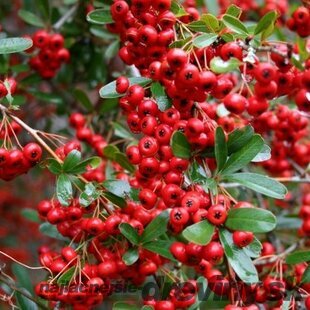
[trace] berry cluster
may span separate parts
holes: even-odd
[[[310,35],[310,13],[308,8],[306,7],[301,6],[296,9],[292,15],[292,17],[287,20],[287,27],[292,31],[297,32],[298,35],[302,37],[306,37]]]
[[[64,46],[64,37],[60,34],[56,33],[54,34],[50,34],[44,30],[39,30],[32,35],[33,44],[33,48],[32,48],[26,52],[33,54],[33,55],[29,61],[30,66],[40,74],[44,78],[48,79],[52,78],[56,75],[62,64],[68,62],[70,59],[70,54],[68,50]]]

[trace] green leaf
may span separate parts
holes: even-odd
[[[0,39],[0,54],[7,54],[21,52],[30,48],[33,44],[32,40],[27,38],[22,38],[16,37],[14,38],[6,38]]]
[[[133,138],[132,132],[131,134],[125,127],[118,123],[114,122],[112,122],[112,124],[114,131],[115,136],[125,139],[128,139],[132,140]]]
[[[310,251],[295,251],[295,252],[288,254],[286,258],[286,263],[289,264],[298,264],[303,262],[307,262],[310,261]]]
[[[104,54],[106,61],[108,62],[117,55],[117,53],[120,47],[120,42],[119,40],[115,40],[111,42],[107,48]]]
[[[17,280],[18,285],[26,289],[32,294],[34,293],[33,288],[33,286],[31,280],[31,276],[28,270],[24,267],[16,263],[13,263],[12,266],[12,270],[14,275]]]
[[[196,299],[196,302],[189,307],[188,310],[191,310],[204,309],[202,305],[201,305],[205,299],[204,298],[208,289],[208,284],[206,278],[203,276],[202,276],[197,279],[198,292],[197,295],[199,298]]]
[[[71,182],[68,176],[64,174],[60,174],[57,179],[56,188],[56,195],[59,202],[64,206],[69,206],[72,198],[73,191]]]
[[[178,40],[177,40],[173,42],[169,45],[169,48],[181,48],[190,41],[191,41],[191,37],[187,37],[189,38]]]
[[[232,209],[229,211],[227,219],[225,223],[225,226],[232,230],[250,231],[256,233],[263,233],[271,231],[276,227],[276,218],[270,211],[258,208],[239,208],[237,209]]]
[[[304,272],[302,276],[301,283],[310,283],[310,266],[308,266],[306,270]]]
[[[37,310],[39,309],[36,303],[19,292],[17,291],[15,291],[15,295],[19,305],[19,309],[26,310]],[[31,294],[26,289],[22,288],[19,289],[22,290],[24,294],[30,296],[31,298]]]
[[[139,253],[137,248],[131,248],[125,252],[122,257],[123,262],[128,266],[132,265],[136,262],[138,261],[139,257]]]
[[[206,173],[202,166],[200,165],[195,161],[190,165],[189,170],[189,177],[193,184],[194,183],[198,183],[200,184],[205,182],[208,177],[206,174]]]
[[[100,193],[93,184],[94,183],[87,183],[85,186],[84,191],[80,194],[79,201],[80,205],[84,206],[85,207],[89,206],[92,202],[99,198],[100,194]]]
[[[220,126],[216,128],[215,141],[215,155],[217,166],[217,171],[221,171],[225,164],[227,159],[227,146],[226,141],[225,134],[222,128]]]
[[[63,166],[63,171],[66,172],[70,171],[73,168],[81,161],[81,152],[77,150],[72,150],[67,156],[64,161]]]
[[[132,173],[135,171],[135,167],[129,162],[127,156],[125,154],[121,153],[116,153],[115,156],[115,162],[116,162],[122,167],[126,170]]]
[[[128,205],[127,204],[124,198],[120,197],[117,196],[112,193],[108,192],[105,192],[101,194],[109,201],[113,204],[122,208],[124,208]]]
[[[279,230],[285,230],[292,229],[296,230],[301,227],[302,223],[302,220],[299,218],[290,217],[282,216],[277,216],[277,225],[276,229]]]
[[[87,14],[86,19],[89,23],[100,25],[110,24],[114,22],[114,21],[111,14],[110,9],[98,9],[93,11],[92,11]]]
[[[228,15],[238,18],[239,18],[242,13],[242,12],[241,8],[233,4],[231,5],[227,8],[227,9],[225,14]]]
[[[127,181],[119,180],[107,180],[102,183],[102,184],[107,190],[108,191],[116,196],[123,198],[125,198],[125,199],[129,197],[134,200],[136,200],[137,192],[136,193],[137,190],[131,187]]]
[[[140,310],[140,307],[139,307],[135,305],[130,304],[122,302],[117,302],[113,304],[113,306],[112,310]]]
[[[87,159],[78,163],[78,164],[70,169],[67,170],[67,173],[74,174],[81,174],[85,172],[86,171],[86,167],[90,166],[93,169],[97,168],[101,163],[102,161],[101,157],[95,156]]]
[[[180,17],[183,16],[188,15],[188,14],[183,7],[183,6],[178,3],[178,1],[173,0],[171,4],[171,8],[170,9],[174,14],[176,17]]]
[[[254,173],[236,173],[229,175],[225,175],[225,180],[232,182],[236,182],[246,187],[270,197],[280,199],[284,199],[286,194],[287,194],[287,190],[285,186],[277,181],[273,179],[263,175]]]
[[[47,93],[35,90],[32,90],[34,89],[28,91],[35,97],[40,100],[44,102],[48,102],[53,103],[59,105],[60,105],[64,102],[63,98],[59,95],[54,93]]]
[[[139,244],[139,240],[140,238],[136,230],[130,224],[126,223],[121,223],[119,226],[120,231],[132,244],[137,245]]]
[[[227,14],[223,16],[222,20],[226,27],[227,27],[232,30],[236,33],[240,34],[245,35],[247,36],[249,33],[246,27],[240,20],[233,16]]]
[[[75,89],[73,92],[73,95],[76,100],[80,102],[85,109],[89,112],[93,111],[93,106],[90,100],[87,95],[83,90],[79,89]]]
[[[241,63],[238,59],[234,58],[231,58],[227,61],[222,60],[220,57],[214,57],[210,62],[210,69],[215,73],[226,73],[238,69]]]
[[[169,219],[169,211],[167,210],[162,212],[151,221],[144,230],[141,237],[141,241],[143,244],[154,240],[164,234],[167,230],[167,226]]]
[[[245,247],[243,249],[248,256],[252,258],[256,258],[260,257],[262,248],[262,245],[259,240],[255,237],[252,243]]]
[[[18,12],[18,16],[24,21],[29,24],[37,27],[44,28],[44,23],[42,19],[33,13],[32,12],[21,9]]]
[[[228,231],[224,229],[220,229],[220,240],[229,263],[233,269],[242,281],[246,283],[251,283],[251,284],[259,282],[257,271],[252,261],[245,251],[235,245],[232,238],[232,234]]]
[[[207,26],[206,22],[205,22],[201,20],[197,20],[199,21],[194,21],[188,24],[187,27],[191,30],[195,32],[209,32],[209,30]]]
[[[274,24],[277,19],[278,15],[276,11],[269,11],[262,17],[256,26],[254,33],[254,35],[257,35],[261,33],[267,29],[271,24]]]
[[[211,241],[215,228],[216,227],[209,222],[210,221],[204,220],[187,227],[183,232],[183,236],[190,242],[201,245],[206,245]]]
[[[178,262],[177,261],[173,256],[170,251],[171,242],[167,241],[159,240],[155,241],[153,241],[148,243],[144,243],[143,245],[143,249],[144,248],[151,252],[159,254],[159,255],[168,259],[174,262]]]
[[[248,125],[244,127],[236,129],[228,135],[227,148],[228,146],[228,153],[231,154],[237,151],[243,147],[250,141],[254,134],[254,130],[252,126]]]
[[[101,88],[99,91],[101,98],[117,98],[123,96],[123,95],[116,92],[116,81],[114,81],[110,83]],[[131,77],[133,78],[129,78],[130,85],[134,85],[139,84],[137,85],[145,86],[151,83],[152,81],[151,79],[142,77]]]
[[[47,222],[45,222],[40,225],[39,229],[41,233],[51,238],[53,238],[59,240],[66,241],[70,241],[69,239],[62,236],[58,231],[56,226],[51,224]]]
[[[41,221],[36,210],[28,208],[25,208],[21,210],[21,215],[28,220],[36,223],[40,223]]]
[[[217,40],[218,36],[217,34],[211,33],[204,33],[206,34],[202,34],[194,38],[193,43],[194,46],[198,48],[203,48],[209,46],[215,42]]]
[[[76,266],[73,266],[71,267],[63,273],[62,274],[57,280],[57,284],[61,285],[62,283],[62,285],[66,284],[70,282],[75,272],[76,268]]]
[[[261,151],[252,159],[252,162],[262,162],[270,159],[271,157],[271,148],[266,144],[264,144]]]
[[[166,94],[165,89],[159,82],[153,82],[151,86],[151,89],[152,95],[156,101],[157,104],[160,111],[164,112],[166,110],[171,107],[171,103],[170,103],[169,99]]]
[[[103,100],[103,101],[100,106],[99,111],[99,113],[100,115],[117,109],[118,105],[118,99],[116,98],[110,98]]]
[[[256,155],[260,152],[264,144],[264,141],[261,136],[256,134],[251,139],[251,140],[238,151],[232,154],[227,161],[224,167],[223,166],[222,174],[229,174],[237,171],[243,168],[254,159]]]
[[[203,14],[201,17],[201,21],[205,22],[209,31],[213,32],[214,33],[218,33],[220,29],[220,23],[218,19],[214,15],[210,14]]]
[[[49,0],[36,0],[35,3],[36,6],[43,16],[48,20],[50,19],[50,9]]]
[[[189,159],[191,156],[191,152],[190,145],[185,135],[182,133],[178,131],[176,131],[172,136],[171,141],[171,145],[174,156],[181,158]]]

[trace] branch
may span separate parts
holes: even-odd
[[[68,10],[53,26],[53,28],[56,32],[57,31],[73,16],[77,10],[79,4],[77,3]]]

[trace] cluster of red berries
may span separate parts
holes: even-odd
[[[308,8],[303,6],[301,6],[296,9],[292,15],[292,17],[287,20],[287,27],[292,31],[297,32],[298,35],[302,37],[306,37],[310,35],[310,12]]]
[[[7,181],[9,181],[15,178],[20,175],[28,172],[30,168],[37,164],[40,160],[42,155],[42,148],[36,143],[32,142],[27,144],[21,149],[15,148],[11,148],[12,145],[10,143],[10,148],[7,147],[6,143],[10,137],[16,137],[22,130],[19,124],[14,121],[8,123],[6,121],[6,126],[1,125],[0,138],[3,141],[2,146],[0,149],[0,179]]]
[[[307,194],[302,197],[302,205],[300,208],[299,212],[299,216],[303,221],[302,225],[299,232],[301,236],[310,236],[310,194]]]
[[[48,79],[52,78],[56,75],[62,64],[68,62],[70,59],[70,54],[69,50],[64,47],[64,38],[61,34],[55,33],[51,34],[44,30],[39,30],[32,35],[33,47],[26,52],[33,54],[33,55],[29,61],[30,66],[40,74],[44,78]]]

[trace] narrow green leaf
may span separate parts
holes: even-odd
[[[59,202],[64,206],[69,206],[72,198],[73,191],[71,182],[68,176],[64,174],[60,174],[57,179],[56,188],[56,195]]]
[[[117,196],[112,193],[108,192],[105,192],[101,194],[109,201],[113,204],[122,208],[124,208],[128,205],[127,204],[124,198],[120,197]]]
[[[81,205],[85,207],[89,206],[92,202],[99,198],[100,194],[100,193],[96,188],[93,183],[87,183],[85,186],[84,191],[80,194],[79,201],[80,205]]]
[[[210,62],[210,69],[215,73],[225,73],[230,72],[234,70],[238,69],[241,63],[238,59],[234,58],[231,58],[227,61],[222,60],[220,57],[214,57]]]
[[[244,127],[236,129],[228,135],[227,148],[228,146],[228,153],[231,154],[239,150],[244,146],[250,141],[254,134],[254,130],[252,126],[248,125]]]
[[[301,284],[302,283],[310,283],[310,266],[308,266],[306,270],[304,272],[302,276]]]
[[[118,138],[128,139],[132,140],[133,139],[133,135],[122,125],[118,123],[114,122],[112,122],[112,124],[114,131],[115,136],[120,137]]]
[[[217,40],[218,36],[217,34],[211,33],[204,33],[206,34],[202,34],[194,38],[193,43],[194,46],[198,48],[203,48],[209,46],[215,42]]]
[[[126,170],[132,173],[135,171],[135,167],[128,161],[128,159],[125,154],[121,153],[116,153],[115,156],[115,162],[117,163]]]
[[[127,181],[119,180],[107,180],[102,183],[105,188],[110,192],[115,195],[119,197],[125,198],[132,195],[132,190],[133,190]]]
[[[176,131],[172,136],[171,141],[171,145],[174,156],[187,159],[191,157],[191,151],[189,142],[187,140],[186,136],[182,133],[178,131]]]
[[[73,92],[73,95],[76,100],[80,102],[85,109],[89,112],[91,112],[93,110],[93,106],[90,100],[87,95],[83,90],[79,89],[75,89]]]
[[[0,39],[0,54],[7,54],[21,52],[30,48],[33,44],[32,40],[27,38],[20,38],[16,37],[14,38],[6,38]]]
[[[36,223],[40,223],[41,221],[36,210],[28,208],[23,208],[21,211],[21,215],[28,220]]]
[[[260,257],[262,248],[262,245],[259,240],[255,237],[252,243],[245,247],[243,249],[248,256],[252,258],[256,258]]]
[[[24,294],[19,293],[21,292],[15,291],[15,295],[19,305],[19,308],[23,310],[37,310],[39,309],[36,303],[30,299],[25,296],[26,295],[32,297],[30,293],[26,289],[22,288],[19,289],[22,290]]]
[[[233,4],[231,5],[227,8],[227,9],[225,14],[228,15],[238,18],[239,18],[242,12],[242,9],[239,7]]]
[[[298,264],[304,262],[309,262],[310,260],[310,251],[295,251],[295,252],[288,254],[286,258],[286,263],[289,264]]]
[[[152,95],[156,101],[157,104],[160,111],[164,112],[166,110],[171,107],[171,104],[167,95],[166,96],[165,88],[158,82],[153,82],[151,86],[151,89]]]
[[[225,14],[222,18],[222,20],[226,27],[227,27],[232,30],[236,33],[244,35],[248,35],[249,33],[246,27],[240,20],[233,16]]]
[[[112,310],[140,310],[140,307],[139,307],[135,305],[130,304],[122,302],[115,302],[113,305],[113,306]]]
[[[195,161],[190,165],[189,170],[189,176],[190,180],[194,183],[198,183],[200,184],[205,182],[208,177],[206,174],[206,173],[202,166],[197,163],[197,161]]]
[[[107,62],[108,62],[117,55],[117,53],[120,47],[120,41],[118,40],[113,40],[107,48],[104,55]]]
[[[178,262],[177,261],[173,256],[170,251],[171,242],[167,241],[159,240],[155,241],[153,241],[148,243],[144,243],[143,245],[143,249],[144,248],[151,252],[159,254],[159,255],[168,259],[174,262]]]
[[[264,144],[261,151],[252,159],[252,162],[262,162],[270,159],[271,157],[271,148],[266,144]]]
[[[246,254],[244,250],[236,246],[233,241],[232,235],[229,231],[224,229],[220,229],[220,240],[229,263],[233,269],[242,281],[246,283],[251,283],[251,284],[259,282],[257,271],[250,257]]]
[[[256,26],[254,33],[254,35],[257,35],[261,33],[268,28],[270,24],[274,24],[277,19],[278,15],[276,11],[269,11],[262,17]]]
[[[34,293],[33,288],[33,286],[31,280],[31,276],[28,270],[24,267],[16,263],[13,263],[12,266],[12,270],[14,275],[17,280],[18,285],[26,289],[32,294]]]
[[[207,245],[211,240],[214,233],[215,228],[216,227],[209,222],[210,221],[204,220],[197,223],[187,227],[183,232],[183,236],[190,242],[201,245]]]
[[[126,223],[121,223],[119,226],[120,231],[132,244],[137,245],[139,244],[139,240],[140,238],[136,230],[130,224]]]
[[[41,13],[47,21],[50,17],[50,9],[49,0],[36,0],[35,2],[36,6]]]
[[[82,161],[75,166],[70,169],[67,170],[67,173],[74,174],[80,174],[85,172],[86,171],[86,167],[90,167],[93,169],[97,168],[100,164],[101,164],[102,160],[100,157],[94,156],[95,157],[91,157],[83,161]]]
[[[51,224],[47,222],[45,222],[40,225],[39,229],[42,234],[55,239],[65,241],[70,241],[69,239],[62,236],[58,231],[56,226]]]
[[[262,148],[264,144],[264,141],[261,136],[256,134],[251,139],[251,140],[238,151],[232,154],[227,161],[222,171],[222,174],[229,174],[237,171],[243,168],[252,161]]]
[[[201,17],[201,21],[205,22],[209,31],[214,33],[218,33],[220,29],[220,23],[218,19],[213,15],[209,13],[207,14],[203,14]]]
[[[206,22],[205,22],[201,20],[197,20],[199,21],[194,21],[188,24],[187,27],[191,30],[195,32],[209,32],[209,30],[207,26]]]
[[[287,190],[285,186],[277,181],[273,179],[266,176],[254,173],[236,173],[229,175],[225,175],[225,180],[232,182],[236,182],[246,187],[270,197],[280,199],[284,199],[286,194],[287,194]]]
[[[225,223],[225,226],[232,230],[250,231],[256,233],[263,233],[271,231],[276,227],[276,218],[270,211],[258,208],[239,208],[237,209],[232,209],[229,211],[227,219]]]
[[[66,172],[70,171],[73,168],[77,165],[78,165],[81,160],[81,152],[77,150],[72,150],[67,156],[64,161],[63,166],[63,171]]]
[[[44,27],[44,23],[42,19],[38,16],[33,13],[32,12],[21,9],[18,12],[18,16],[24,21],[29,24],[34,26],[43,28]]]
[[[141,237],[141,241],[143,244],[154,240],[165,233],[167,230],[167,226],[169,219],[169,211],[167,210],[162,212],[151,221],[147,226],[143,232]]]
[[[139,257],[139,253],[137,248],[131,248],[125,252],[122,257],[123,262],[128,266],[132,265],[136,262],[138,261]]]
[[[91,11],[91,12],[87,14],[86,19],[89,23],[100,25],[102,25],[109,24],[114,22],[111,14],[110,9],[96,9],[98,10]]]
[[[102,87],[99,91],[101,98],[117,98],[122,96],[122,94],[117,93],[116,90],[116,82],[114,81]],[[137,84],[142,86],[146,86],[146,85],[151,83],[152,81],[151,79],[142,77],[131,77],[133,78],[129,78],[130,85],[133,85]]]
[[[183,6],[179,4],[179,2],[175,0],[173,0],[171,4],[171,8],[170,9],[174,14],[177,17],[179,17],[184,16],[189,14],[185,11],[185,10]]]
[[[68,284],[72,278],[75,272],[76,268],[76,266],[73,266],[71,267],[62,274],[57,280],[57,284],[61,285]]]
[[[218,172],[221,171],[225,164],[227,159],[227,146],[226,141],[225,134],[222,128],[220,126],[216,128],[215,141],[215,155],[217,166],[217,170]]]

